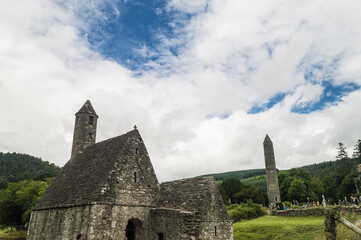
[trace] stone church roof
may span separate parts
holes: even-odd
[[[97,143],[86,148],[83,153],[76,156],[68,162],[62,169],[34,208],[34,210],[59,207],[64,207],[89,204],[104,203],[114,203],[116,195],[111,186],[116,182],[114,174],[114,165],[121,160],[114,157],[119,155],[124,161],[128,161],[126,157],[130,150],[128,142],[133,138],[141,138],[137,130],[133,130],[123,135]]]
[[[206,177],[202,178],[197,178],[178,180],[161,184],[160,193],[160,197],[158,205],[159,208],[175,209],[196,213],[200,213],[203,215],[207,215],[208,219],[213,218],[217,216],[224,220],[229,220],[229,216],[224,206],[222,198],[218,191],[217,185],[213,177]],[[215,209],[211,209],[211,206],[218,206]]]

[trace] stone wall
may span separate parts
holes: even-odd
[[[149,239],[149,229],[146,227],[150,225],[149,212],[151,208],[145,207],[125,206],[111,205],[89,205],[66,208],[61,208],[33,211],[30,222],[27,240],[46,240],[50,239],[55,240],[62,240],[75,239],[77,234],[82,233],[87,240],[107,240],[124,239],[126,232],[126,228],[129,220],[132,220],[138,223],[137,230],[137,236],[141,239]]]
[[[153,231],[151,239],[158,239],[157,237],[159,233],[163,233],[164,239],[179,240],[233,240],[233,232],[232,223],[229,221],[217,221],[213,220],[205,221],[202,215],[195,213],[170,209],[155,209],[151,210],[152,226]]]
[[[297,209],[287,210],[280,210],[272,212],[272,215],[279,216],[291,217],[308,216],[324,216],[325,214],[325,210],[329,208],[318,207],[320,208]],[[352,213],[354,212],[358,214],[361,214],[361,210],[360,208],[348,207],[337,207],[332,209],[334,209],[337,211],[342,211]]]
[[[205,221],[201,223],[201,235],[199,236],[199,240],[233,240],[233,228],[232,223],[231,223],[227,221]]]

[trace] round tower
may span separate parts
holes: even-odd
[[[276,203],[277,202],[281,202],[277,173],[275,159],[274,153],[273,144],[271,140],[267,134],[263,143],[264,149],[265,163],[266,169],[267,191],[270,205],[272,205]]]
[[[73,141],[71,159],[73,159],[76,155],[81,153],[87,147],[94,144],[96,139],[96,134],[97,122],[98,116],[92,106],[90,101],[87,100],[80,110],[75,114],[76,118],[75,123]]]

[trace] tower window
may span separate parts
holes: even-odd
[[[88,133],[89,138],[92,139],[93,138],[93,134],[92,133]]]
[[[93,116],[89,116],[89,125],[93,125],[94,121],[94,117]]]
[[[138,148],[136,148],[135,153],[138,154]]]
[[[158,240],[164,240],[164,234],[162,233],[158,233]]]
[[[137,180],[137,174],[138,173],[134,172],[134,181],[136,184]]]
[[[216,237],[217,235],[217,227],[215,225],[214,229],[214,233]]]

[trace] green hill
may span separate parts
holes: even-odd
[[[307,165],[302,167],[279,171],[279,182],[281,195],[282,199],[291,199],[296,198],[289,189],[293,180],[301,178],[302,182],[296,181],[292,184],[297,184],[304,186],[304,195],[311,198],[309,199],[319,200],[323,193],[332,203],[347,196],[348,198],[351,194],[355,194],[354,175],[356,175],[357,165],[361,163],[361,157],[355,157],[353,158],[344,158],[344,159]],[[232,177],[240,179],[242,184],[251,186],[259,190],[266,198],[267,194],[267,187],[265,171],[264,169],[256,169],[252,170],[244,170],[221,173],[204,175],[199,177],[208,176],[213,176],[217,182],[221,182],[226,179]],[[302,197],[303,201],[305,201],[305,197]]]
[[[6,188],[8,182],[18,182],[24,180],[41,180],[47,177],[55,177],[60,170],[60,168],[54,164],[32,156],[26,154],[12,153],[0,153],[0,189]]]
[[[205,175],[197,176],[200,177],[205,177],[212,176],[214,177],[216,181],[222,181],[227,178],[232,177],[243,179],[250,178],[255,176],[264,175],[265,173],[265,169],[254,169],[252,170],[244,170],[234,171],[222,173],[209,174]]]

